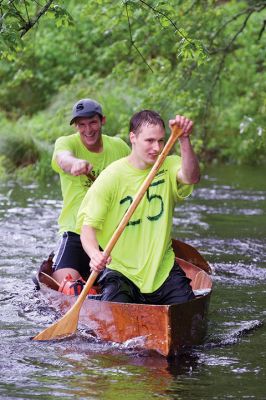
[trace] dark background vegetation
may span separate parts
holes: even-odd
[[[266,11],[265,1],[250,1],[142,0],[42,1],[0,0],[0,158],[0,176],[3,180],[11,175],[20,179],[43,179],[51,177],[50,159],[54,141],[59,136],[73,132],[69,122],[73,103],[80,98],[93,97],[102,103],[108,122],[103,131],[111,135],[119,135],[127,140],[129,118],[134,112],[144,108],[151,108],[160,112],[166,121],[176,113],[187,115],[195,121],[193,143],[203,165],[210,162],[259,165],[266,164],[265,123],[266,99],[265,49]]]

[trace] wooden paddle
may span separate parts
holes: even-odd
[[[179,136],[182,134],[182,129],[174,125],[171,131],[171,134],[162,152],[156,161],[148,175],[141,186],[134,199],[121,221],[107,245],[104,253],[107,257],[110,255],[112,250],[122,233],[134,212],[155,176],[169,152]],[[56,322],[34,337],[33,340],[48,340],[61,338],[73,334],[77,329],[80,310],[83,303],[90,289],[98,276],[98,272],[93,271],[90,276],[76,302],[60,320]]]

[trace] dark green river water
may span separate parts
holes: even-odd
[[[189,200],[181,204],[176,211],[173,236],[189,243],[199,249],[212,266],[214,273],[214,288],[210,305],[208,335],[203,345],[181,354],[174,360],[168,361],[158,355],[148,354],[128,345],[105,344],[87,337],[81,330],[74,338],[53,342],[34,342],[29,339],[59,318],[58,311],[50,309],[40,292],[35,292],[31,276],[42,261],[54,247],[57,240],[57,219],[61,205],[58,182],[47,187],[31,186],[20,186],[13,183],[0,183],[0,245],[1,251],[0,272],[1,276],[0,305],[1,321],[0,360],[0,399],[97,399],[116,400],[121,398],[130,400],[151,399],[179,400],[222,399],[266,399],[266,330],[265,326],[266,292],[266,170],[261,168],[233,167],[218,166],[206,169],[200,183]]]

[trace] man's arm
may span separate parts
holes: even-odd
[[[99,246],[96,235],[96,229],[91,227],[87,225],[83,225],[80,237],[82,245],[86,253],[87,253],[91,260],[90,262],[90,266],[91,270],[98,272],[102,271],[106,266],[108,264],[111,262],[111,257],[106,257],[102,251],[100,251]]]
[[[178,171],[177,176],[177,181],[187,184],[195,184],[199,182],[200,178],[200,169],[198,160],[195,154],[192,146],[190,140],[189,136],[192,132],[193,126],[193,122],[184,116],[176,115],[176,117],[174,120],[170,120],[169,123],[170,128],[177,124],[182,130],[182,134],[179,139],[180,148],[181,154],[181,167]]]
[[[179,140],[181,153],[181,167],[178,172],[177,177],[180,182],[187,184],[195,184],[199,182],[200,178],[200,169],[199,165],[198,160],[195,154],[192,146],[190,142],[190,138],[181,136]]]
[[[74,176],[85,175],[86,175],[92,170],[93,166],[85,160],[79,159],[73,156],[73,154],[69,151],[62,151],[57,153],[55,158],[57,163],[61,169],[65,172],[70,174]]]

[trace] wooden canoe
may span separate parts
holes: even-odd
[[[173,356],[185,347],[201,344],[207,331],[207,317],[210,298],[212,289],[211,268],[198,251],[188,244],[177,240],[173,240],[173,246],[177,261],[190,279],[196,298],[186,303],[171,305],[151,305],[116,303],[90,299],[85,300],[80,315],[80,322],[88,328],[89,332],[99,339],[104,341],[122,343],[136,339],[144,349],[156,351],[166,357]],[[67,296],[57,291],[57,285],[51,277],[52,255],[48,260],[43,262],[36,276],[35,282],[54,306],[64,313],[73,305],[76,299],[74,296]]]

